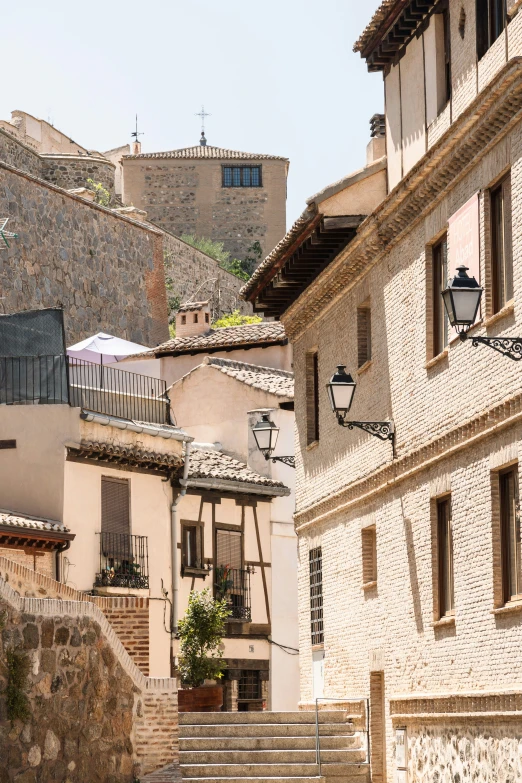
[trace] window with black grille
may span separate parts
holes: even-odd
[[[262,187],[262,177],[261,166],[222,166],[222,183],[223,187]]]
[[[238,701],[250,701],[259,700],[261,697],[261,684],[259,671],[242,670],[238,685]]]
[[[310,591],[311,640],[313,645],[322,644],[324,641],[323,608],[322,573],[322,547],[317,547],[309,551]]]

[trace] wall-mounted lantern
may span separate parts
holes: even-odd
[[[344,365],[338,365],[337,369],[327,386],[327,391],[332,409],[337,418],[339,425],[351,429],[358,428],[384,441],[391,440],[393,445],[394,439],[394,426],[392,421],[375,422],[371,421],[346,421],[346,417],[351,407],[356,387],[356,384],[351,375],[347,373]]]
[[[267,461],[271,459],[273,463],[278,461],[295,469],[295,458],[292,456],[272,456],[275,449],[280,429],[270,418],[269,413],[263,413],[261,420],[256,423],[252,428],[253,434],[258,448],[264,456]]]
[[[455,328],[461,340],[471,339],[474,348],[481,344],[486,345],[515,361],[522,360],[522,338],[488,337],[469,335],[468,330],[475,323],[483,290],[474,277],[469,277],[467,273],[468,268],[462,265],[457,268],[457,274],[442,293],[444,304],[451,326]]]

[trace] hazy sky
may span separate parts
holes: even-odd
[[[11,110],[21,109],[52,123],[85,147],[103,151],[129,142],[137,111],[143,152],[165,150],[198,144],[200,129],[197,113],[203,103],[212,116],[207,119],[206,132],[209,144],[251,152],[283,155],[290,158],[287,222],[290,226],[304,208],[306,197],[363,165],[371,115],[383,109],[382,74],[368,74],[360,56],[352,53],[352,47],[380,0],[220,0],[125,0],[91,0],[87,2],[24,0],[3,5],[2,20],[0,118],[9,119]]]

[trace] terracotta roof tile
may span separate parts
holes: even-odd
[[[277,160],[288,161],[287,157],[265,154],[258,154],[226,149],[208,145],[204,146],[200,145],[168,151],[161,152],[141,153],[137,155],[130,155],[122,156],[126,159],[211,159],[266,160]]]
[[[269,393],[289,399],[293,399],[294,391],[294,373],[276,369],[254,365],[222,358],[216,358],[208,357],[207,362],[210,366],[215,367],[225,374],[247,385]]]
[[[189,459],[188,479],[215,479],[238,482],[267,487],[285,487],[283,483],[261,475],[253,471],[245,464],[221,452],[198,449],[191,449]]]
[[[140,354],[141,357],[149,355],[157,356],[162,355],[173,355],[223,350],[250,345],[265,345],[286,344],[287,340],[283,325],[278,322],[263,322],[254,324],[216,329],[212,329],[200,334],[172,339],[159,345],[147,354]]]
[[[27,529],[38,531],[58,533],[68,533],[69,529],[64,525],[56,521],[24,515],[21,515],[14,512],[4,510],[0,510],[0,525],[16,528]]]

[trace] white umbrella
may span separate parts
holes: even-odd
[[[68,348],[67,353],[70,357],[81,360],[99,364],[111,364],[122,360],[131,355],[145,352],[150,349],[145,346],[103,333],[99,333]]]

